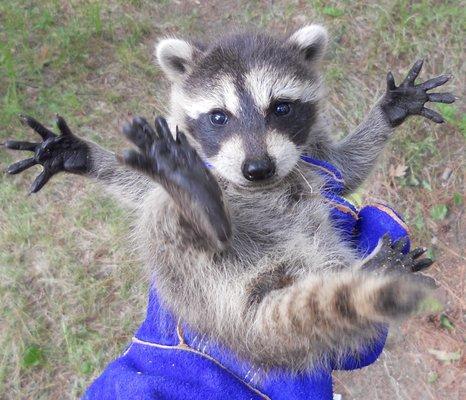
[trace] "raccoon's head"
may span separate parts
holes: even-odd
[[[230,36],[208,45],[199,44],[178,39],[164,39],[156,46],[156,57],[161,67],[172,83],[170,125],[177,125],[188,134],[203,157],[222,177],[239,185],[246,186],[275,182],[286,176],[297,165],[301,152],[308,142],[311,129],[316,120],[318,101],[322,98],[323,88],[322,79],[318,67],[327,45],[327,32],[322,26],[310,25],[300,29],[286,39],[279,39],[261,34],[239,34]]]

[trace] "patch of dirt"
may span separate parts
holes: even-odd
[[[450,286],[448,290],[443,289],[448,284],[439,272],[442,268],[448,268],[450,279],[458,282],[460,277],[464,276],[464,264],[454,257],[445,257],[431,274],[438,280],[441,286],[438,290],[446,299],[448,319],[456,326],[451,331],[441,327],[438,319],[430,317],[414,318],[399,327],[392,327],[386,348],[377,362],[361,370],[334,373],[335,392],[342,394],[344,400],[355,400],[364,399],[385,400],[440,399],[457,400],[464,399],[466,395],[466,377],[465,373],[466,361],[464,350],[465,326],[460,303],[458,297],[462,293],[455,290],[459,285]],[[442,355],[453,358],[460,357],[460,361],[441,361]]]

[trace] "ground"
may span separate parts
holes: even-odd
[[[384,89],[385,73],[391,68],[398,80],[418,57],[426,57],[422,79],[450,71],[455,77],[448,88],[458,95],[465,94],[464,68],[465,4],[458,1],[285,1],[187,1],[113,0],[109,1],[15,0],[0,2],[0,142],[11,137],[32,138],[33,134],[18,123],[17,113],[28,113],[51,125],[56,112],[66,117],[74,131],[119,152],[125,145],[120,133],[121,122],[135,113],[149,117],[166,112],[167,82],[151,58],[154,41],[163,34],[207,38],[224,30],[245,27],[266,28],[278,33],[289,32],[307,22],[325,23],[332,36],[325,72],[329,87],[328,114],[335,119],[335,135],[341,135],[355,127]],[[143,317],[147,287],[138,259],[126,243],[131,221],[125,212],[88,180],[70,176],[57,176],[39,194],[27,197],[27,189],[38,169],[15,176],[0,175],[0,280],[1,316],[0,399],[56,399],[77,398],[108,362],[121,352]],[[378,363],[361,371],[335,374],[336,390],[347,399],[465,399],[465,279],[464,190],[466,119],[461,99],[452,106],[438,107],[449,121],[439,126],[418,117],[401,126],[370,181],[351,198],[360,205],[375,197],[397,206],[411,227],[415,245],[427,245],[437,261],[429,273],[438,281],[437,299],[426,304],[426,313],[392,329],[393,336]],[[0,148],[0,164],[2,169],[19,156]]]

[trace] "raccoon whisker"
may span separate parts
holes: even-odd
[[[291,136],[291,140],[292,139],[306,131],[310,129],[306,126],[300,129]]]
[[[295,168],[295,169],[305,182],[308,187],[309,187],[311,195],[312,194],[314,193],[314,190],[312,186],[308,180],[302,172],[301,173],[300,166],[297,164]]]

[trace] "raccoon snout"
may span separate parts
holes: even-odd
[[[270,178],[275,174],[276,170],[275,164],[267,155],[265,158],[257,159],[253,159],[247,160],[243,163],[242,170],[244,176],[247,180],[251,181],[255,181],[264,180]]]

